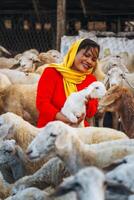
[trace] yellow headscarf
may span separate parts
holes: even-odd
[[[78,48],[80,44],[83,40],[84,39],[80,39],[75,42],[74,42],[68,52],[64,58],[63,63],[55,64],[57,63],[53,63],[49,66],[52,67],[53,67],[62,74],[63,78],[64,87],[65,91],[66,97],[70,95],[72,92],[76,92],[77,90],[76,84],[78,84],[82,83],[83,80],[85,80],[86,76],[87,75],[93,72],[93,68],[89,69],[88,71],[84,73],[85,72],[79,72],[72,69],[71,68],[73,64]]]

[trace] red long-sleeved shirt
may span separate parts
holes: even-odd
[[[63,78],[61,74],[54,68],[53,68],[50,67],[45,69],[39,81],[37,91],[36,105],[39,112],[39,116],[37,125],[38,127],[42,127],[46,125],[48,122],[56,120],[55,119],[55,115],[56,117],[57,112],[59,112],[63,106],[66,100],[66,99],[63,82]],[[87,105],[87,112],[86,116],[89,118],[91,118],[96,113],[97,109],[98,103],[97,99],[93,99],[89,101]],[[87,75],[85,80],[80,84],[76,84],[78,92],[79,91],[83,89],[96,80],[95,76],[91,74],[90,74],[88,75]],[[84,126],[88,126],[89,125],[86,121]]]

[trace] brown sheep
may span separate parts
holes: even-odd
[[[30,123],[35,125],[37,121],[38,115],[36,108],[36,104],[35,104],[37,85],[35,84],[31,84],[27,85],[21,84],[13,84],[15,85],[11,85],[4,90],[0,91],[0,114],[2,114],[6,112],[12,112],[22,117],[27,121],[31,122]]]
[[[128,136],[131,138],[134,138],[134,101],[133,94],[127,88],[119,86],[114,86],[109,89],[104,97],[100,100],[99,105],[99,111],[102,112],[107,112],[105,111],[113,112],[117,112],[119,115],[121,119],[121,121],[123,128]]]

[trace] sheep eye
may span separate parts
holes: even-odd
[[[98,85],[96,88],[97,89],[99,89]]]
[[[82,188],[82,185],[78,182],[76,182],[74,186],[76,186],[74,187],[78,189]]]
[[[56,137],[56,136],[52,131],[50,134],[51,137]]]
[[[7,153],[12,153],[12,150],[8,149],[4,151]]]
[[[117,54],[116,58],[120,58],[119,54],[118,56]]]

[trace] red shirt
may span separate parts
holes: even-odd
[[[63,76],[54,68],[50,68],[50,67],[45,69],[39,81],[37,91],[36,105],[39,112],[39,116],[37,125],[38,127],[42,127],[46,125],[48,122],[56,120],[55,119],[55,115],[56,117],[57,112],[59,112],[63,106],[66,100],[66,99],[63,82]],[[96,113],[97,109],[98,103],[97,99],[93,99],[89,101],[87,105],[87,112],[86,116],[89,118],[91,118]],[[88,75],[87,75],[85,80],[80,84],[76,84],[77,88],[78,91],[83,89],[96,80],[95,76],[91,74],[90,74]],[[85,125],[88,126],[87,122],[85,122]]]

